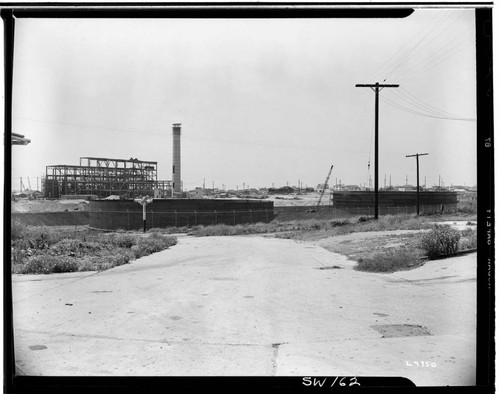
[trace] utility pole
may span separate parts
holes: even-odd
[[[374,84],[356,84],[355,87],[368,87],[372,89],[375,93],[375,161],[375,170],[374,168],[375,176],[375,191],[375,201],[374,218],[378,220],[378,133],[378,125],[379,121],[378,117],[379,109],[379,92],[384,88],[396,88],[400,85],[392,84],[379,84],[378,82]]]
[[[410,155],[406,155],[407,159],[409,157],[416,157],[417,169],[417,217],[419,214],[419,156],[424,156],[429,154],[427,153],[416,153],[418,154]]]

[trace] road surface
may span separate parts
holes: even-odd
[[[417,385],[475,385],[476,280],[476,254],[430,262],[415,270],[385,275],[354,271],[352,262],[315,244],[257,236],[217,237],[198,238],[182,236],[177,245],[168,250],[148,256],[108,271],[49,275],[13,275],[13,283],[16,366],[20,374],[51,376],[169,376],[173,375],[204,376],[397,376],[409,378]]]

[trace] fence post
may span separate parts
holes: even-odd
[[[155,211],[151,210],[151,228],[154,228],[154,212]]]
[[[265,209],[266,215],[266,222],[270,221],[269,220],[268,215],[268,211],[269,210]]]
[[[253,218],[252,211],[253,210],[249,209],[250,215],[250,223],[253,223]]]
[[[215,224],[217,224],[217,212],[218,211],[214,210],[215,216],[214,215],[215,219]]]
[[[103,216],[102,209],[99,208],[101,220],[101,231],[103,228]]]
[[[177,212],[175,209],[174,213],[175,217],[174,215],[175,219],[175,227],[177,227]]]
[[[197,214],[196,210],[194,211],[195,217],[195,225],[197,225]]]
[[[371,216],[371,207],[368,207],[368,216]]]
[[[236,213],[234,209],[233,211],[233,222],[235,226],[236,224]]]
[[[129,209],[127,209],[127,231],[131,230],[130,229],[129,222]]]

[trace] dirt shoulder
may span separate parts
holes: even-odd
[[[374,255],[392,249],[411,249],[416,250],[420,249],[420,244],[421,236],[430,229],[411,229],[405,230],[370,231],[333,235],[326,230],[303,232],[294,236],[293,238],[302,241],[308,242],[322,247],[331,252],[342,254],[354,262],[360,259],[372,257]],[[431,224],[438,224],[449,225],[457,230],[476,229],[476,222],[447,220],[442,222],[434,222]],[[421,255],[424,256],[423,250]]]
[[[404,248],[418,248],[419,236],[429,230],[397,230],[393,231],[373,232],[354,233],[325,238],[313,242],[329,251],[341,254],[346,256],[350,259],[355,261],[360,258],[365,258],[389,249]]]

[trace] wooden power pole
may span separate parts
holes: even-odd
[[[396,88],[400,86],[396,84],[382,84],[378,83],[372,84],[356,84],[355,87],[368,87],[372,89],[375,93],[375,161],[375,170],[374,168],[375,176],[375,183],[374,187],[375,197],[375,201],[374,218],[378,220],[378,127],[379,119],[378,121],[379,103],[379,92],[384,88]]]
[[[419,214],[419,171],[419,156],[424,156],[429,154],[427,153],[417,153],[413,155],[406,155],[407,159],[409,157],[416,157],[417,171],[417,203],[416,207],[417,217]]]

